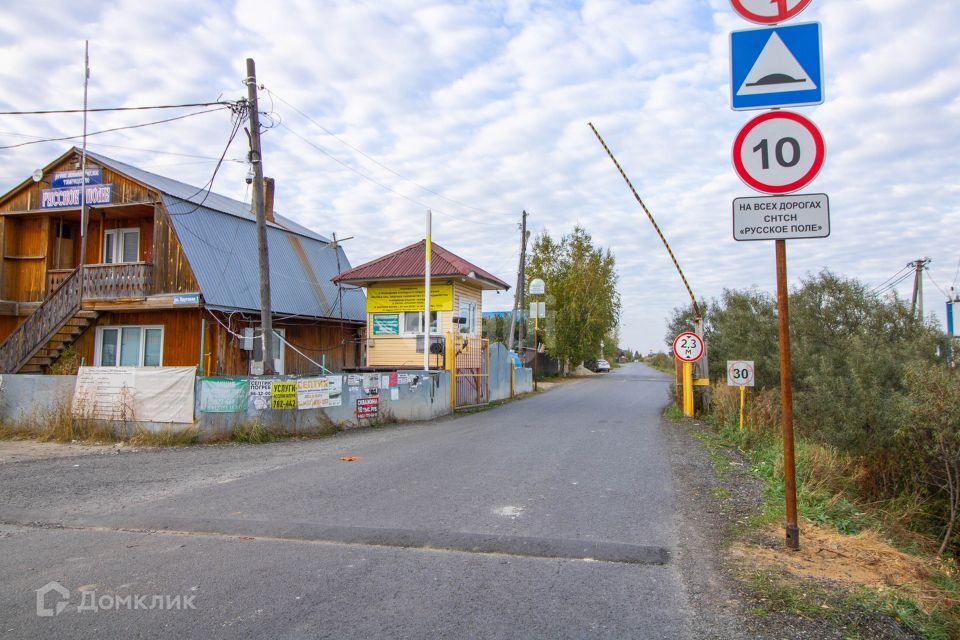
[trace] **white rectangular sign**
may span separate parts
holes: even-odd
[[[824,238],[830,235],[829,202],[827,194],[800,194],[794,195],[752,197],[736,198],[733,202],[733,238],[738,241],[819,238]]]

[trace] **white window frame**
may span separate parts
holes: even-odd
[[[279,328],[273,328],[273,332],[278,335],[279,353],[274,353],[275,375],[284,375],[285,371],[285,351],[286,345],[284,341],[286,338],[285,329]],[[251,375],[253,372],[253,362],[261,362],[254,359],[254,354],[256,350],[255,346],[259,340],[262,358],[262,329],[258,326],[254,328],[251,348],[250,353],[250,367]]]
[[[117,364],[104,366],[123,366],[118,364],[121,358],[121,343],[122,329],[136,328],[140,330],[140,337],[138,351],[138,363],[136,366],[141,367],[145,366],[143,363],[145,355],[146,339],[146,330],[153,329],[160,329],[160,360],[158,364],[148,366],[163,366],[163,354],[165,339],[165,330],[164,325],[105,325],[96,327],[95,342],[94,366],[102,366],[101,361],[102,356],[103,334],[104,330],[117,330]]]
[[[103,256],[104,264],[126,264],[139,262],[140,246],[140,230],[137,226],[132,228],[125,228],[109,229],[104,232],[103,247]],[[123,261],[123,237],[129,233],[137,233],[137,255],[135,260],[131,261]],[[107,254],[107,237],[113,237],[113,248],[112,255]]]
[[[402,313],[401,322],[400,335],[404,337],[415,337],[423,335],[424,322],[423,319],[423,311],[408,311]],[[419,329],[415,332],[410,332],[406,331],[406,314],[413,313],[418,314],[418,321]],[[431,315],[436,314],[437,318],[436,322],[431,322],[430,335],[435,336],[442,335],[440,329],[442,321],[442,312],[438,311],[431,311]]]
[[[466,318],[467,322],[459,327],[466,327],[466,331],[460,331],[464,335],[475,336],[477,331],[477,311],[478,305],[476,301],[468,299],[459,299],[459,313],[461,318]]]

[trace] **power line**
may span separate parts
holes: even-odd
[[[161,150],[123,145],[95,142],[87,146],[111,148],[151,153],[153,154],[195,159],[207,161],[217,161],[218,157],[167,151]],[[8,131],[0,131],[0,136],[6,136],[29,139],[39,141],[47,141],[42,136],[38,136]],[[247,159],[229,158],[225,162],[242,163],[246,163]]]
[[[958,258],[957,270],[956,271],[955,276],[951,285],[951,289],[953,287],[957,284],[958,279],[960,279],[960,258]]]
[[[87,137],[100,134],[124,130],[140,128],[148,126],[170,122],[183,119],[194,116],[223,110],[230,107],[218,107],[218,108],[194,112],[166,119],[112,128],[94,132],[86,133]],[[64,141],[85,137],[82,135],[74,135],[55,138],[50,138],[20,143],[12,145],[0,146],[0,150],[22,147],[35,144]]]
[[[271,97],[275,98],[289,107],[333,138],[383,169],[403,180],[425,191],[446,201],[483,214],[500,216],[504,213],[494,213],[446,196],[407,177],[381,162],[354,145],[341,138],[285,99],[266,88],[263,88]]]
[[[486,222],[454,215],[424,203],[399,192],[382,182],[366,174],[338,158],[322,147],[292,129],[286,124],[281,122],[279,126],[285,128],[293,135],[339,164],[366,180],[399,197],[425,209],[430,209],[435,212],[450,218],[475,224],[491,226],[515,226],[515,222],[506,223]]]
[[[217,102],[190,103],[171,105],[140,106],[132,107],[117,107],[78,109],[41,110],[25,111],[0,111],[0,115],[41,115],[101,112],[128,111],[197,107],[203,107],[217,105],[230,105],[231,103],[227,101],[215,101]]]
[[[871,288],[870,292],[876,291],[884,287],[885,284],[893,280],[906,271],[911,268],[909,265],[902,268],[892,276],[888,278],[876,286]]]
[[[869,295],[880,296],[894,289],[899,285],[914,275],[914,271],[907,271],[896,280],[887,285],[868,292]]]
[[[933,283],[938,290],[942,293],[947,300],[951,300],[950,296],[937,282],[933,277],[929,267],[925,267],[925,270]]]

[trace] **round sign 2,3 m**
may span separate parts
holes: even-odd
[[[704,349],[704,344],[702,338],[698,335],[692,332],[683,332],[676,337],[673,346],[673,350],[676,357],[683,362],[694,362],[698,360],[702,357]]]
[[[733,144],[732,155],[733,164],[740,178],[750,187],[760,192],[772,194],[787,194],[802,188],[811,182],[822,168],[825,158],[825,145],[823,136],[810,120],[796,113],[788,111],[773,111],[759,115],[748,122],[738,134]]]
[[[810,4],[811,0],[730,0],[734,10],[745,19],[760,24],[775,24],[789,19],[797,15]]]

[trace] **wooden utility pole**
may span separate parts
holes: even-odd
[[[252,209],[256,219],[261,305],[261,323],[263,344],[262,351],[264,366],[264,374],[272,374],[274,370],[274,362],[272,350],[272,338],[273,334],[272,323],[270,282],[264,196],[264,184],[258,106],[257,85],[254,59],[248,58],[246,62],[247,76],[245,82],[248,88],[248,99],[250,150],[249,159],[253,172]]]
[[[526,225],[527,213],[524,209],[522,213],[521,232],[521,248],[518,266],[518,271],[517,282],[515,290],[515,295],[508,338],[508,349],[513,351],[514,345],[514,339],[518,310],[518,306],[522,311],[522,294],[524,286],[525,251],[527,234],[526,233]]]
[[[776,240],[776,266],[780,367],[782,425],[784,445],[784,477],[786,520],[786,547],[795,550],[799,549],[799,530],[798,526],[794,446],[790,341],[786,249],[785,240]]]
[[[528,234],[526,227],[527,212],[524,210],[522,214],[522,226],[521,224],[522,236],[521,255],[519,279],[519,293],[520,299],[519,308],[521,315],[526,309],[526,289],[525,282],[526,246],[527,246]],[[521,355],[525,346],[526,328],[526,320],[519,326],[519,348]]]

